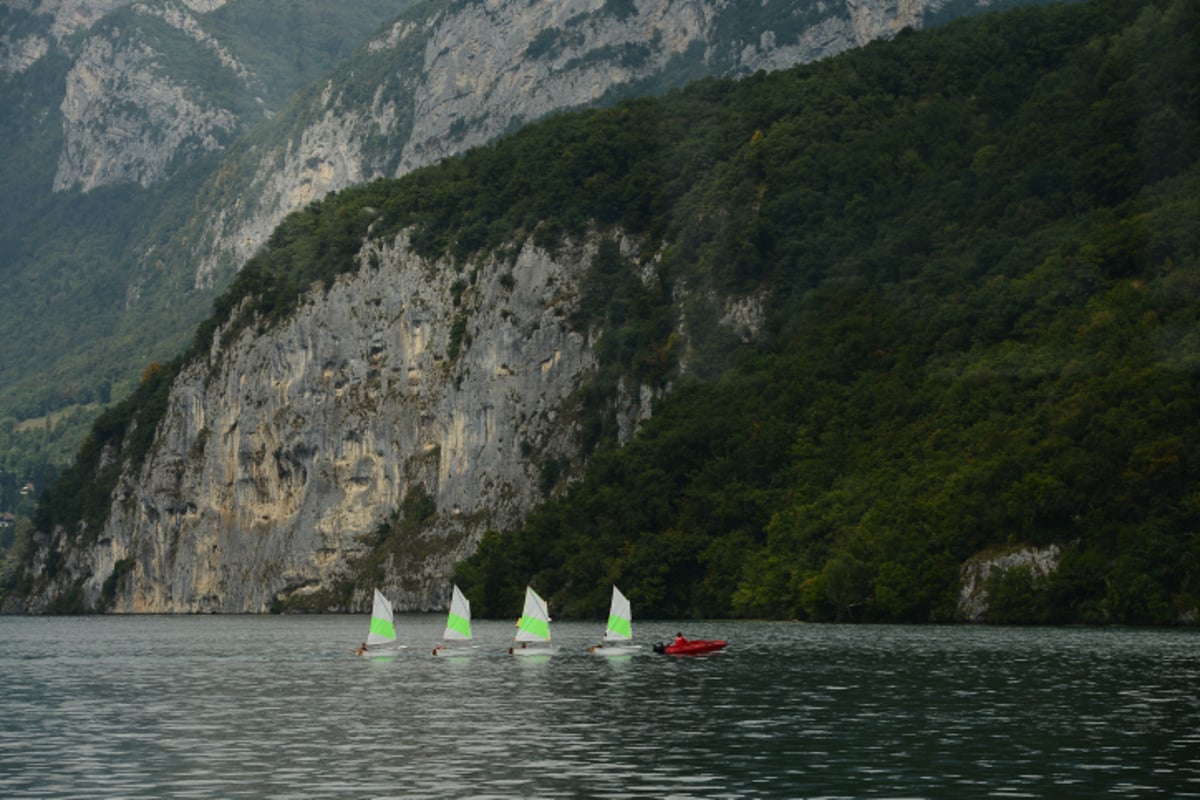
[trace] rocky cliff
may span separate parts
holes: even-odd
[[[959,618],[972,622],[984,621],[987,617],[990,599],[989,582],[1003,576],[1012,570],[1026,570],[1032,579],[1044,581],[1058,569],[1061,558],[1061,549],[1055,544],[1044,548],[1026,547],[1011,548],[1004,553],[980,553],[967,560],[960,568],[960,587],[956,613]]]
[[[595,364],[587,337],[567,325],[593,245],[563,248],[554,256],[527,246],[512,263],[484,262],[467,277],[447,263],[429,261],[410,253],[403,235],[389,245],[369,244],[359,257],[371,266],[313,293],[290,320],[262,337],[251,327],[232,337],[218,335],[209,357],[186,367],[172,387],[167,415],[159,427],[152,450],[137,474],[122,475],[106,526],[91,548],[67,548],[66,568],[29,607],[36,612],[79,580],[85,606],[96,607],[103,593],[113,612],[263,612],[277,602],[333,590],[370,548],[376,531],[413,492],[431,500],[435,510],[382,568],[381,583],[400,609],[429,609],[442,603],[452,563],[471,552],[484,531],[514,525],[542,496],[537,475],[543,461],[577,456],[571,397]],[[647,410],[634,401],[628,411],[631,421]]]
[[[157,68],[157,54],[151,45],[138,39],[113,39],[96,35],[85,40],[68,75],[61,110],[65,140],[53,186],[55,191],[74,189],[85,191],[116,183],[136,183],[146,187],[161,181],[175,159],[189,160],[222,149],[239,127],[236,113],[197,96]]]
[[[136,183],[146,187],[165,178],[169,165],[222,149],[240,127],[237,114],[197,89],[195,76],[172,70],[154,31],[141,24],[145,21],[161,22],[216,57],[218,64],[244,82],[250,78],[247,69],[198,24],[195,14],[206,13],[224,5],[224,0],[183,0],[178,3],[142,3],[129,0],[33,0],[8,4],[24,16],[25,29],[0,34],[0,75],[20,74],[53,51],[65,52],[71,61],[60,108],[64,141],[52,189],[85,191],[116,183]],[[101,24],[114,11],[127,8],[132,12],[123,20]]]
[[[62,58],[66,71],[59,111],[63,140],[52,190],[85,192],[104,186],[134,183],[147,187],[169,179],[183,166],[206,154],[222,151],[234,138],[265,119],[283,99],[279,87],[288,85],[288,67],[278,67],[279,56],[258,52],[265,44],[255,31],[237,30],[238,12],[219,20],[213,16],[228,5],[246,7],[245,3],[210,0],[21,0],[7,4],[9,13],[0,23],[0,78],[20,75],[51,54]],[[349,6],[329,13],[342,28],[371,28],[409,4],[405,0],[377,3],[367,19],[344,24],[361,9]],[[302,37],[313,19],[294,20],[296,38]],[[344,32],[353,47],[362,42],[351,29]]]
[[[63,45],[65,39],[82,30],[86,30],[110,12],[131,4],[134,0],[9,0],[5,4],[12,20],[13,29],[0,33],[0,75],[11,75],[23,72],[54,49]]]

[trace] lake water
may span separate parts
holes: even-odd
[[[158,617],[0,618],[0,798],[809,797],[971,798],[976,797],[1200,797],[1200,634],[1194,631],[835,626],[734,622],[688,623],[685,634],[729,638],[730,648],[719,655],[685,658],[655,655],[648,645],[673,634],[679,623],[634,622],[644,652],[620,661],[590,656],[583,649],[601,633],[601,623],[554,623],[560,653],[542,660],[506,656],[512,622],[475,622],[478,649],[471,658],[434,659],[429,649],[441,633],[442,615],[399,616],[397,634],[411,646],[389,661],[355,658],[350,650],[366,636],[366,617]]]

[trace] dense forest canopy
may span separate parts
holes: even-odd
[[[1200,487],[1195,460],[1200,448],[1200,6],[1185,0],[1095,0],[1086,4],[1022,9],[911,33],[817,64],[736,82],[706,80],[668,96],[550,120],[433,168],[342,192],[288,218],[218,301],[187,357],[206,353],[221,323],[270,328],[311,285],[357,269],[361,241],[409,229],[422,253],[451,253],[465,272],[481,253],[511,250],[527,239],[550,248],[569,237],[632,233],[657,260],[631,265],[613,240],[599,248],[574,325],[599,331],[600,371],[583,393],[586,475],[568,488],[556,483],[557,465],[545,465],[547,501],[520,530],[491,532],[455,575],[481,615],[508,615],[528,581],[564,616],[599,615],[615,581],[641,616],[747,616],[862,621],[936,621],[953,619],[962,562],[981,553],[1055,545],[1062,559],[1049,578],[1021,568],[993,577],[992,621],[1162,624],[1192,619],[1200,602]],[[96,531],[117,476],[104,448],[141,458],[178,362],[148,372],[138,393],[104,415],[70,471],[43,498],[36,524]],[[611,401],[623,376],[667,391],[634,441],[618,447]],[[756,336],[739,337],[720,320],[728,298],[761,310]],[[681,324],[673,303],[686,295]]]
[[[457,575],[484,614],[511,609],[524,581],[532,581],[564,615],[599,614],[610,582],[621,584],[642,614],[898,621],[951,620],[961,563],[979,552],[1021,545],[1061,547],[1061,566],[1047,581],[1024,569],[995,579],[990,619],[998,621],[1166,623],[1195,608],[1200,597],[1200,496],[1196,480],[1200,206],[1197,8],[1193,5],[1118,3],[1020,11],[907,36],[815,66],[732,85],[709,82],[639,112],[617,130],[594,130],[584,142],[628,156],[687,130],[647,162],[590,175],[584,180],[621,198],[580,214],[664,237],[663,281],[708,284],[723,292],[766,290],[773,295],[761,345],[736,348],[698,309],[685,368],[641,436],[625,449],[600,446],[582,483],[545,506],[520,531],[492,534]],[[650,325],[637,346],[612,345],[612,356],[646,376],[664,342]],[[608,332],[608,339],[637,339],[641,316]]]

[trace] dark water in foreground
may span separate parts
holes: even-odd
[[[1187,631],[822,626],[760,623],[700,623],[684,626],[689,635],[728,637],[731,647],[722,655],[685,659],[654,655],[648,645],[673,633],[677,623],[634,622],[643,653],[618,661],[589,656],[582,649],[600,634],[600,624],[554,624],[560,653],[543,661],[504,656],[511,622],[475,622],[479,651],[469,659],[433,659],[428,653],[444,621],[440,615],[398,618],[398,633],[411,646],[392,660],[357,659],[349,652],[365,635],[366,617],[0,618],[0,798],[708,797],[1126,797],[1200,797],[1200,633]]]

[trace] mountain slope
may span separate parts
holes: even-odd
[[[146,309],[135,264],[145,260],[151,273],[161,275],[166,265],[159,257],[167,230],[174,230],[196,188],[235,139],[279,110],[297,89],[328,70],[410,2],[290,3],[284,23],[279,4],[255,0],[130,3],[126,0],[53,0],[7,3],[0,10],[0,120],[5,158],[0,159],[0,276],[6,289],[0,324],[0,464],[28,478],[67,463],[99,407],[127,394],[148,361],[177,352],[182,338],[177,325],[191,326],[206,312],[209,298],[201,298],[196,313],[180,312],[188,287],[163,280],[174,309]]]
[[[706,81],[668,97],[549,121],[434,168],[342,193],[289,218],[225,294],[185,360],[146,375],[138,394],[99,421],[76,466],[43,499],[26,565],[9,576],[6,607],[171,610],[361,609],[376,584],[418,609],[440,602],[453,559],[479,548],[457,571],[482,615],[503,613],[530,579],[568,616],[597,612],[615,580],[647,615],[755,615],[853,620],[948,620],[961,610],[971,562],[1015,563],[984,578],[993,621],[1195,622],[1198,590],[1196,475],[1199,283],[1200,92],[1192,80],[1200,21],[1193,3],[1104,1],[1014,12],[909,35],[810,67],[734,82]]]
[[[97,407],[128,394],[149,362],[167,360],[182,348],[212,300],[288,211],[352,183],[403,172],[483,141],[560,108],[610,103],[621,96],[659,92],[704,75],[740,75],[828,55],[896,31],[997,5],[968,0],[734,3],[592,0],[551,3],[493,2],[290,3],[287,8],[262,0],[131,3],[76,0],[56,3],[22,3],[0,10],[0,48],[7,77],[0,88],[16,148],[3,166],[8,192],[0,226],[0,270],[11,290],[9,312],[0,321],[0,419],[12,417],[12,427],[0,426],[0,453],[12,468],[65,463]],[[353,49],[384,19],[393,22],[363,48]],[[295,91],[338,63],[328,77]]]
[[[864,50],[784,86],[753,82],[710,98],[759,111],[754,127],[716,128],[734,146],[674,213],[660,275],[770,293],[761,314],[762,345],[730,354],[715,311],[688,310],[692,346],[683,378],[633,443],[597,458],[570,497],[542,508],[519,531],[487,537],[457,575],[481,615],[503,613],[531,580],[565,616],[598,613],[614,581],[651,617],[746,615],[824,620],[924,621],[969,616],[1009,622],[1196,623],[1200,589],[1196,470],[1198,262],[1200,95],[1187,75],[1200,61],[1195,7],[1092,3],[1087,7],[1011,14]],[[954,36],[957,54],[931,52],[941,35]]]
[[[923,23],[925,15],[973,11],[978,3],[842,3],[825,6],[802,0],[769,3],[609,2],[574,0],[551,4],[429,4],[416,7],[351,60],[281,126],[291,128],[281,137],[276,131],[257,143],[252,170],[240,169],[232,186],[213,186],[217,198],[243,198],[253,206],[238,214],[235,202],[215,202],[228,212],[211,221],[202,239],[210,250],[196,266],[198,282],[209,281],[213,272],[239,267],[286,213],[328,192],[368,179],[398,175],[485,142],[558,109],[603,104],[623,96],[659,93],[705,75],[739,76],[819,59]]]

